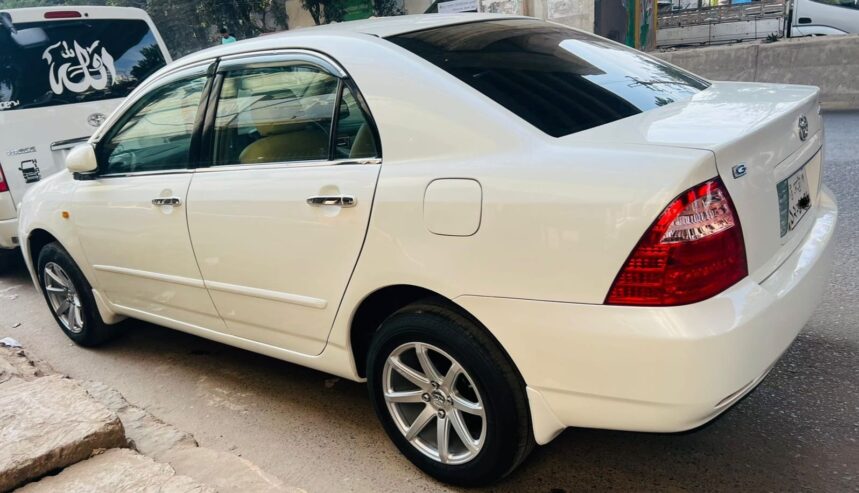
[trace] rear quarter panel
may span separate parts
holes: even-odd
[[[465,294],[473,295],[601,304],[612,281],[641,235],[667,204],[683,190],[716,176],[715,159],[710,151],[638,145],[575,144],[547,136],[466,85],[399,48],[379,40],[363,40],[318,47],[342,62],[359,86],[377,122],[382,141],[383,163],[365,244],[328,343],[348,348],[350,317],[363,298],[387,285],[406,284],[427,288],[452,299]],[[464,178],[478,181],[482,189],[482,210],[479,230],[471,236],[446,236],[430,233],[424,219],[423,200],[428,184],[442,178]]]

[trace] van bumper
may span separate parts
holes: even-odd
[[[545,444],[569,426],[652,432],[676,432],[695,428],[715,418],[753,389],[766,375],[805,325],[820,300],[830,271],[837,207],[831,192],[823,187],[812,228],[790,257],[760,284],[747,278],[713,298],[691,305],[672,307],[631,307],[550,302],[465,295],[454,300],[485,324],[509,353],[526,382],[536,442]]]
[[[17,218],[13,219],[5,220],[0,221],[0,249],[13,249],[19,247],[18,231],[17,233],[18,223]]]

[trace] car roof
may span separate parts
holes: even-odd
[[[337,36],[350,37],[366,35],[378,37],[385,37],[444,26],[492,20],[515,19],[530,19],[530,17],[498,14],[459,13],[461,14],[419,14],[367,19],[288,30],[209,48],[190,54],[177,61],[177,65],[188,65],[204,60],[259,51],[276,49],[291,45],[302,38],[324,36]]]

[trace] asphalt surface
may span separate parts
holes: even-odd
[[[723,416],[702,428],[682,434],[645,434],[570,428],[548,446],[538,448],[520,469],[492,490],[562,492],[589,490],[746,491],[859,491],[859,138],[859,113],[830,113],[824,118],[827,132],[825,182],[836,192],[840,207],[835,270],[821,306],[768,378],[752,393]],[[14,262],[11,271],[0,273],[0,338],[11,335],[58,370],[76,378],[100,380],[122,392],[130,402],[195,435],[202,445],[240,454],[291,485],[313,492],[366,491],[442,491],[446,489],[411,466],[387,439],[373,414],[364,385],[336,379],[321,373],[156,326],[137,322],[129,323],[127,335],[97,351],[73,346],[55,325],[44,302],[31,285],[21,262]]]

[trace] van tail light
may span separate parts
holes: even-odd
[[[5,177],[3,173],[2,166],[0,166],[0,193],[9,191],[8,183],[6,182]]]
[[[731,199],[721,180],[717,178],[689,189],[671,202],[639,241],[617,276],[604,303],[612,305],[673,306],[694,303],[711,297],[723,291],[748,275],[746,255],[741,226]]]
[[[77,11],[49,11],[44,14],[44,19],[58,19],[79,18],[83,17],[81,13]]]

